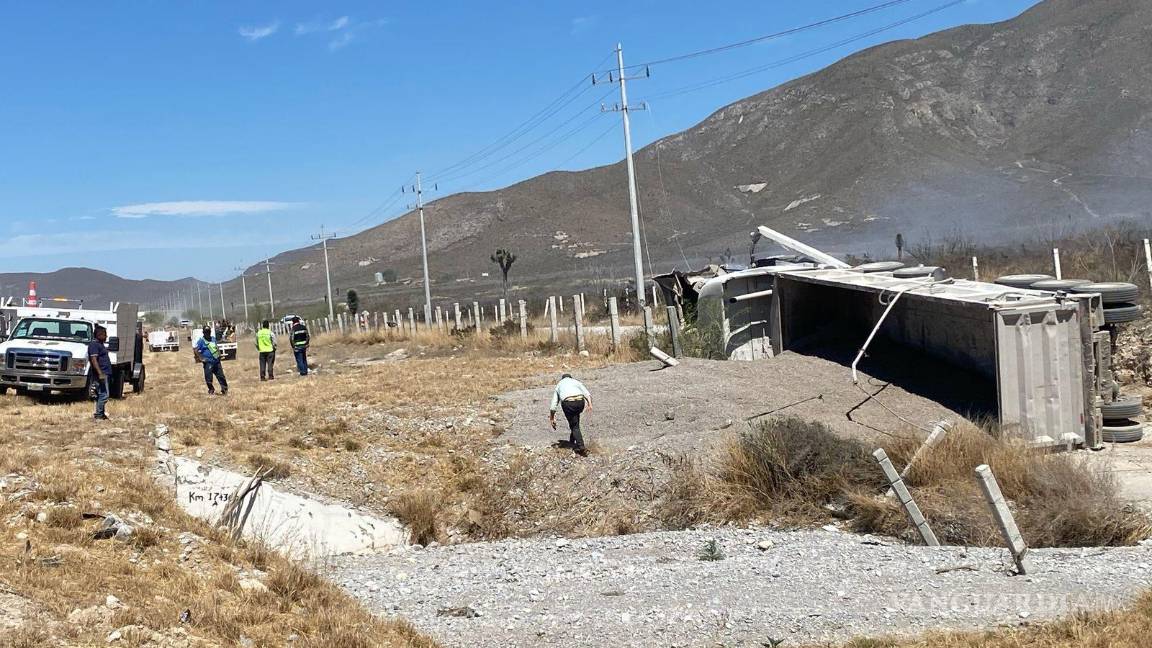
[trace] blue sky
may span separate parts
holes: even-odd
[[[617,115],[596,115],[597,100],[612,88],[575,88],[590,71],[608,68],[615,44],[622,41],[627,64],[649,61],[743,40],[876,5],[882,0],[773,1],[593,0],[577,3],[512,1],[500,2],[27,2],[0,0],[0,271],[48,271],[64,266],[89,266],[136,278],[221,280],[269,254],[305,245],[322,224],[344,236],[402,213],[405,200],[393,193],[419,169],[440,182],[439,193],[495,188],[556,168],[578,169],[613,162],[623,156]],[[970,0],[937,13],[815,56],[691,92],[663,97],[672,91],[781,61],[942,6],[947,0],[907,0],[903,4],[826,27],[717,54],[651,67],[651,78],[629,84],[630,100],[649,100],[651,111],[633,114],[636,146],[690,126],[725,104],[825,66],[860,48],[966,23],[1008,19],[1034,4],[1036,0]],[[505,147],[468,166],[437,173],[494,142],[558,98],[577,98]]]

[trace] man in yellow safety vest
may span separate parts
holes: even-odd
[[[256,344],[259,355],[259,359],[260,381],[275,380],[274,369],[277,342],[275,333],[270,328],[269,321],[265,320],[256,334]]]

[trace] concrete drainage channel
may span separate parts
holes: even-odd
[[[257,482],[253,489],[253,477],[183,457],[172,456],[166,428],[158,426],[156,434],[157,457],[161,479],[173,488],[173,495],[184,511],[213,524],[218,524],[232,512],[234,533],[243,537],[260,539],[273,548],[298,559],[313,560],[339,555],[368,554],[397,548],[407,543],[408,531],[398,520],[367,515],[347,507],[279,489],[267,483]]]

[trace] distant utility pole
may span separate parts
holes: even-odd
[[[244,310],[244,319],[245,323],[250,323],[249,314],[249,306],[246,288],[246,281],[245,268],[237,267],[233,269],[239,272],[242,283],[242,291]]]
[[[646,305],[645,284],[643,275],[638,203],[632,147],[629,112],[633,110],[643,110],[648,107],[643,103],[632,106],[628,105],[626,82],[633,79],[646,78],[650,76],[647,66],[643,76],[626,77],[622,49],[622,45],[618,44],[616,51],[618,67],[615,76],[611,71],[604,78],[597,78],[594,74],[592,79],[593,85],[604,82],[620,84],[620,103],[612,108],[602,107],[603,112],[620,112],[622,117],[626,155],[631,222],[633,239],[635,275],[638,310],[642,310]]]
[[[270,259],[266,259],[264,263],[266,268],[267,281],[270,304],[270,313],[273,318],[276,316],[275,305],[272,287],[272,278],[271,280],[272,272]]]
[[[208,311],[210,318],[210,322],[215,320],[214,312],[214,308],[210,288],[210,284],[206,284],[205,290],[208,294]]]
[[[227,315],[225,305],[223,286],[223,282],[218,283],[219,292],[221,303],[221,320],[227,320]]]
[[[428,263],[427,242],[422,196],[421,173],[417,171],[416,176],[416,183],[410,188],[415,194],[415,204],[418,212],[420,225],[422,249],[423,269],[423,275],[425,294],[425,319],[426,323],[431,322],[432,314],[430,283]]]
[[[330,271],[328,249],[327,241],[336,238],[334,234],[325,234],[323,225],[321,225],[320,234],[311,236],[312,240],[320,240],[323,249],[326,277],[327,292],[329,311],[329,320],[334,322],[335,318]]]
[[[200,317],[202,318],[204,313],[204,307],[202,294],[201,289],[200,282],[197,280],[195,283],[196,287],[197,295],[198,308]]]

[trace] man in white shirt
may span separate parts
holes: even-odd
[[[590,394],[586,386],[566,372],[556,386],[552,395],[549,419],[552,428],[556,430],[556,411],[559,407],[563,412],[568,422],[570,429],[570,444],[578,455],[587,457],[587,453],[582,436],[580,422],[581,414],[586,410],[591,411],[591,399]]]

